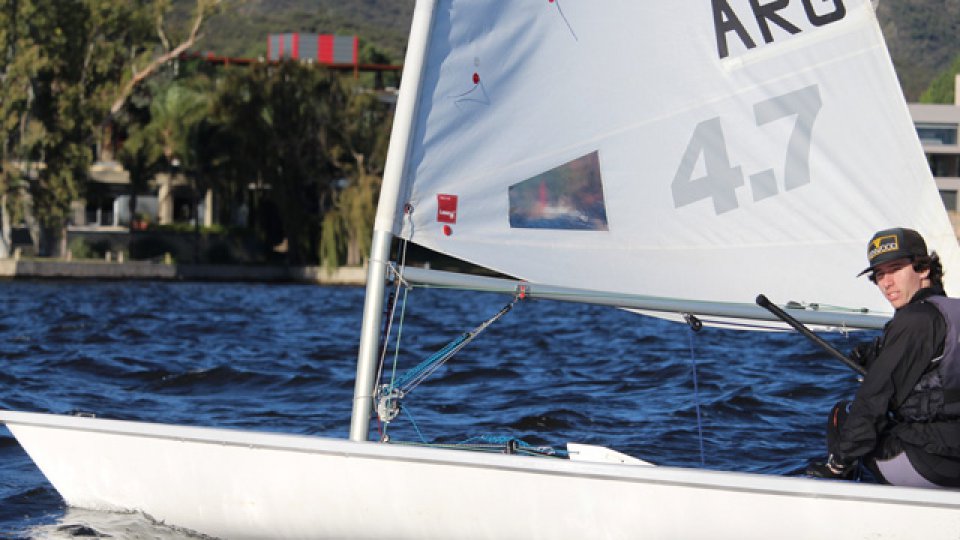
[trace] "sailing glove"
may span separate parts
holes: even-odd
[[[842,479],[851,479],[856,471],[856,460],[848,460],[840,458],[834,454],[830,454],[825,461],[814,461],[809,464],[806,471],[807,476],[815,478]]]
[[[852,361],[858,365],[869,368],[869,366],[876,359],[880,352],[880,338],[878,337],[871,341],[858,344],[850,353],[848,356]]]

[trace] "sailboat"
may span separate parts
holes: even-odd
[[[386,281],[487,289],[514,295],[604,304],[660,316],[754,330],[783,329],[783,323],[753,301],[762,292],[801,323],[839,331],[881,327],[892,313],[875,289],[855,274],[863,267],[865,241],[875,230],[902,225],[919,230],[945,263],[948,291],[960,292],[960,250],[920,148],[870,1],[866,0],[751,2],[747,0],[644,2],[617,0],[417,0],[373,238],[349,440],[8,411],[0,417],[70,507],[143,513],[160,522],[220,538],[502,539],[507,538],[955,538],[960,530],[960,492],[658,466],[600,447],[570,445],[568,460],[370,442]],[[511,277],[480,277],[405,267],[388,262],[394,241],[412,242]]]

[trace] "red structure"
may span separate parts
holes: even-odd
[[[269,34],[267,44],[267,59],[273,61],[281,60],[285,58],[305,60],[313,60],[319,63],[328,64],[347,64],[356,65],[358,61],[359,45],[357,36],[342,36],[327,34],[297,33],[286,33],[284,34]]]

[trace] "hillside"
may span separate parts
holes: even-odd
[[[893,60],[908,100],[914,101],[936,75],[949,66],[960,51],[960,0],[881,0],[877,12]]]
[[[306,32],[359,35],[363,44],[371,44],[389,55],[394,63],[402,63],[415,0],[224,0],[224,10],[210,20],[203,33],[204,37],[195,49],[202,51],[211,51],[219,55],[242,57],[258,57],[266,54],[267,35],[271,33]],[[175,11],[171,20],[182,20],[190,16],[196,0],[173,0]]]
[[[388,54],[394,63],[401,63],[415,0],[226,0],[224,12],[211,20],[198,49],[224,55],[254,57],[266,54],[266,34],[273,32],[309,32],[358,34],[365,43],[374,45]],[[960,0],[880,0],[877,13],[908,100],[914,101],[940,71],[948,67],[960,50]],[[186,17],[196,0],[173,0],[180,17]]]

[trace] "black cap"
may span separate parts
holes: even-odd
[[[927,247],[924,240],[920,234],[914,230],[905,228],[894,228],[877,232],[870,240],[867,247],[867,256],[870,266],[860,272],[859,276],[871,271],[877,266],[881,264],[903,258],[913,259],[928,256]]]

